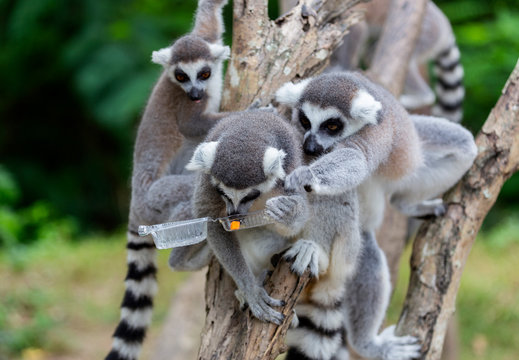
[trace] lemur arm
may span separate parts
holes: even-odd
[[[359,148],[352,145],[335,150],[332,152],[322,156],[308,166],[301,166],[288,175],[285,181],[285,188],[288,190],[298,190],[302,188],[316,192],[317,194],[330,195],[338,194],[355,188],[370,176],[373,171],[374,167],[370,158]]]
[[[224,230],[220,223],[214,222],[208,222],[208,229],[207,242],[218,260],[235,282],[238,288],[237,295],[241,302],[246,302],[254,316],[263,321],[267,321],[279,324],[283,321],[284,317],[281,313],[273,309],[272,306],[282,306],[283,302],[270,297],[255,277],[245,260],[239,243],[235,235]],[[223,207],[223,203],[215,189],[211,184],[207,174],[200,174],[197,179],[198,182],[195,187],[194,202],[194,212],[196,217],[217,217]]]

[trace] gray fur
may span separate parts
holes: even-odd
[[[121,320],[115,332],[111,351],[106,359],[119,359],[123,357],[129,360],[137,359],[141,341],[134,341],[130,335],[131,331],[145,332],[151,320],[152,301],[156,288],[155,251],[151,236],[142,238],[137,235],[138,226],[192,218],[191,204],[194,176],[183,169],[194,148],[221,115],[217,113],[221,96],[222,80],[222,63],[229,51],[222,43],[221,36],[223,31],[221,11],[227,0],[200,0],[195,22],[204,24],[205,31],[197,24],[193,32],[179,39],[171,46],[153,53],[153,61],[162,65],[165,69],[152,91],[140,123],[134,149],[131,199],[128,229],[128,273],[125,296],[121,309]],[[206,80],[194,79],[189,85],[179,83],[174,76],[175,70],[185,68],[192,63],[212,72]],[[174,257],[184,257],[186,252],[198,262],[204,262],[208,256],[203,248],[196,247],[178,250]],[[189,97],[195,93],[201,97],[199,102],[192,101]],[[133,302],[144,299],[136,309]],[[212,35],[204,38],[204,33],[210,30]],[[190,70],[197,71],[192,65]],[[199,90],[193,91],[196,86]]]
[[[400,98],[401,103],[408,109],[412,110],[431,105],[437,101],[433,109],[433,114],[459,123],[463,117],[462,106],[464,97],[463,76],[463,71],[453,31],[450,22],[442,12],[431,0],[427,4],[421,30],[409,64],[403,94]],[[343,44],[334,53],[331,60],[330,70],[342,69],[352,70],[358,67],[362,58],[369,63],[373,50],[373,46],[368,46],[369,40],[378,39],[389,8],[389,0],[380,0],[364,4],[357,5],[355,9],[364,9],[366,16],[366,20],[354,25],[344,40]],[[438,81],[436,93],[432,90],[420,72],[420,67],[430,61],[435,61],[435,70]],[[444,87],[445,82],[454,86]]]
[[[364,233],[362,255],[351,281],[346,281],[345,317],[349,343],[360,355],[370,358],[388,359],[395,358],[409,359],[417,355],[418,346],[411,337],[396,337],[390,328],[377,335],[385,313],[389,297],[389,274],[385,260],[374,238],[375,231],[382,221],[385,197],[390,194],[392,202],[409,215],[417,216],[442,214],[443,208],[442,199],[432,199],[453,185],[471,165],[476,155],[476,149],[472,135],[461,126],[439,118],[409,115],[392,95],[359,74],[349,73],[330,73],[306,81],[304,87],[284,86],[277,92],[280,102],[287,99],[294,108],[292,121],[299,129],[305,140],[304,151],[316,160],[290,173],[285,180],[285,187],[291,191],[310,187],[317,195],[340,196],[347,191],[357,189],[360,203],[360,229]],[[362,91],[368,92],[381,106],[364,95],[360,95],[362,102],[376,106],[376,122],[368,121],[354,133],[347,132],[355,122],[352,110]],[[331,133],[321,125],[328,124],[330,115],[339,121],[341,131]],[[300,117],[302,111],[306,117]]]
[[[233,114],[221,120],[211,131],[199,149],[203,149],[205,143],[217,142],[217,146],[210,162],[205,164],[205,168],[198,166],[198,174],[195,189],[193,207],[195,217],[217,217],[235,212],[246,213],[257,205],[260,209],[264,202],[275,195],[283,193],[282,183],[279,178],[271,178],[263,172],[263,159],[268,148],[282,149],[285,154],[282,167],[287,173],[301,164],[301,157],[297,140],[290,126],[280,116],[264,111],[248,111]],[[289,244],[286,237],[279,234],[275,226],[267,226],[232,232],[226,232],[219,223],[209,223],[207,241],[213,253],[234,280],[238,289],[236,294],[241,303],[247,303],[254,316],[262,320],[279,324],[283,319],[283,315],[271,307],[281,306],[282,302],[268,296],[260,281],[260,276],[268,266],[271,256],[287,248]],[[234,189],[244,195],[259,189],[264,190],[257,199],[244,202],[241,195],[235,195]],[[225,203],[219,192],[225,193]]]

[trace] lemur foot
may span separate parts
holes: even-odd
[[[419,357],[421,353],[421,347],[416,337],[410,336],[399,336],[395,335],[395,330],[396,326],[392,325],[384,330],[378,337],[378,341],[381,345],[382,349],[382,355],[381,359],[386,360],[411,360]]]
[[[271,322],[280,325],[283,321],[285,317],[283,314],[273,309],[273,306],[279,307],[285,305],[285,301],[276,299],[269,296],[264,288],[255,285],[247,295],[244,291],[236,290],[235,295],[240,303],[240,307],[243,311],[248,306],[254,316],[260,320],[267,322]]]
[[[414,217],[420,219],[429,219],[440,216],[444,215],[446,212],[446,207],[442,199],[438,198],[439,199],[428,200],[424,201],[418,205],[422,210],[422,214]]]
[[[302,239],[300,239],[285,253],[284,258],[288,261],[292,261],[291,270],[298,275],[301,276],[309,268],[311,276],[318,277],[319,269],[319,254],[320,250],[317,244],[313,241]]]
[[[308,211],[306,198],[300,195],[293,195],[289,196],[277,196],[266,201],[266,214],[274,220],[290,229],[290,232],[295,234],[300,231],[308,218]]]

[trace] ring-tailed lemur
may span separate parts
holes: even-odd
[[[234,114],[222,119],[209,134],[207,140],[196,149],[188,169],[200,172],[195,188],[194,211],[196,216],[214,216],[242,214],[266,207],[267,212],[278,224],[230,233],[225,231],[219,224],[209,224],[207,241],[217,258],[234,280],[238,288],[237,295],[240,302],[248,304],[254,316],[262,320],[279,323],[283,320],[282,315],[271,307],[280,306],[281,302],[268,296],[261,284],[262,273],[269,269],[272,256],[289,248],[283,256],[293,260],[291,267],[294,272],[301,274],[308,268],[315,279],[302,298],[305,302],[316,302],[325,306],[333,306],[343,294],[346,277],[353,272],[360,247],[357,198],[354,190],[335,197],[320,196],[310,193],[307,204],[305,196],[298,193],[284,193],[282,181],[288,173],[301,164],[301,147],[294,130],[283,118],[265,111],[248,111]]]
[[[462,107],[465,94],[463,83],[463,68],[460,62],[460,54],[450,22],[445,14],[431,1],[427,3],[420,33],[410,61],[403,94],[399,100],[409,111],[434,104],[432,111],[433,115],[443,117],[455,122],[460,122],[463,115]],[[363,52],[368,52],[363,56],[369,58],[368,40],[378,38],[389,9],[390,1],[386,0],[373,0],[369,2],[357,5],[354,9],[363,9],[365,13],[365,21],[357,24],[352,27],[349,34],[345,37],[343,45],[338,48],[332,57],[331,61],[332,69],[336,66],[352,70],[358,67]],[[420,72],[420,66],[434,60],[434,69],[436,85],[434,93]]]
[[[132,193],[129,218],[127,250],[128,273],[125,280],[126,290],[121,306],[121,319],[113,335],[112,349],[105,359],[119,359],[132,360],[137,359],[147,328],[151,321],[153,299],[156,289],[155,248],[150,236],[143,238],[136,233],[139,225],[191,218],[190,200],[193,188],[193,174],[181,174],[195,147],[222,114],[217,114],[222,90],[222,62],[229,56],[229,48],[223,45],[221,37],[224,30],[221,12],[228,0],[199,0],[194,29],[191,33],[177,40],[169,47],[153,53],[152,60],[165,68],[150,96],[139,127],[133,156]]]
[[[377,245],[374,234],[382,220],[386,195],[390,196],[392,203],[409,216],[439,215],[444,212],[442,199],[434,199],[454,184],[469,168],[476,155],[476,149],[472,135],[461,126],[440,118],[419,116],[410,117],[402,106],[389,92],[357,73],[328,73],[293,85],[288,83],[278,90],[276,97],[278,101],[293,108],[292,121],[304,134],[304,150],[307,155],[315,157],[314,162],[298,168],[285,178],[285,188],[290,192],[310,186],[317,194],[335,195],[356,187],[359,195],[361,230],[363,234],[363,249],[356,273],[346,284],[346,295],[342,306],[349,345],[364,357],[382,359],[409,359],[416,356],[418,350],[413,337],[395,337],[393,326],[376,335],[383,320],[389,299],[390,289],[389,274],[385,258]],[[295,344],[288,354],[295,354],[294,358],[302,352],[311,358],[304,345]]]

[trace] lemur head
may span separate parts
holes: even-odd
[[[263,111],[248,111],[231,115],[219,121],[209,136],[206,142],[201,143],[196,149],[186,169],[206,173],[215,189],[220,195],[225,203],[227,215],[243,214],[263,208],[266,200],[274,195],[273,190],[281,188],[286,174],[296,166],[300,164],[300,157],[296,154],[298,150],[295,136],[288,125],[279,116]]]
[[[163,66],[172,82],[179,85],[186,93],[191,100],[198,102],[202,100],[205,94],[207,89],[213,81],[222,81],[218,79],[220,72],[219,68],[224,60],[228,58],[230,53],[230,47],[208,42],[196,35],[191,34],[178,39],[174,44],[169,47],[153,52],[152,57],[152,61]]]
[[[380,112],[382,105],[358,79],[355,73],[331,73],[304,80],[296,84],[290,82],[283,85],[276,93],[276,100],[280,103],[288,105],[293,108],[292,121],[304,134],[304,141],[303,148],[306,155],[317,156],[332,150],[335,145],[347,137],[354,134],[365,126],[378,123],[380,119]]]

